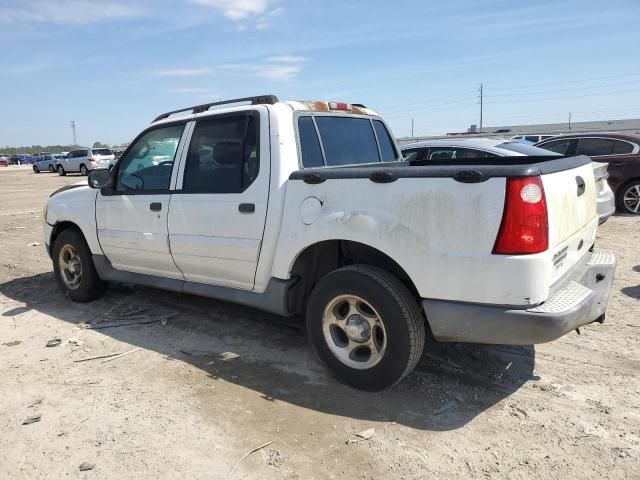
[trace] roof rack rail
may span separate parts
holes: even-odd
[[[260,95],[262,96],[257,96],[233,99],[209,103],[185,108],[164,113],[155,118],[152,123],[165,119],[176,113],[185,112],[189,112],[193,114],[201,113],[206,111],[213,106],[246,102],[251,102],[252,105],[267,104],[275,104],[280,100],[274,95]]]

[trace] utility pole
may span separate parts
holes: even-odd
[[[572,112],[569,112],[569,126],[568,124],[569,130],[571,130],[571,122]]]
[[[73,144],[74,146],[77,145],[76,128],[76,124],[74,120],[70,121],[70,122],[73,134]]]
[[[483,123],[483,85],[481,82],[479,90],[480,108],[480,114],[479,129],[480,133],[482,133]]]
[[[411,122],[411,136],[413,139],[414,135],[414,120],[412,117]]]

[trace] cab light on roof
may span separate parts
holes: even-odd
[[[332,110],[337,110],[350,111],[353,109],[352,108],[351,104],[346,103],[342,102],[329,102],[329,108]]]

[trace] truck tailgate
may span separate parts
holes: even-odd
[[[542,179],[548,210],[549,250],[553,253],[554,273],[550,281],[555,281],[574,265],[579,259],[592,245],[586,242],[592,242],[594,237],[597,226],[596,182],[592,165],[588,164],[560,172],[543,175]]]

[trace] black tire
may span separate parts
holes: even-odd
[[[619,188],[617,196],[617,206],[620,211],[625,213],[637,215],[640,214],[640,204],[634,202],[625,204],[625,197],[640,195],[640,179],[636,179],[625,184]]]
[[[80,166],[80,173],[82,176],[86,176],[88,174],[88,170],[86,166],[83,164],[81,165]]]
[[[37,173],[41,173],[40,172],[37,166],[35,165],[33,165],[33,169],[34,173],[39,174]]]
[[[311,293],[307,307],[306,319],[308,338],[315,352],[325,364],[342,382],[359,389],[371,391],[378,391],[394,385],[411,372],[423,354],[425,338],[425,321],[418,303],[407,287],[395,277],[386,271],[379,268],[366,265],[353,265],[336,270],[321,278]],[[344,363],[333,353],[323,332],[323,317],[325,309],[330,303],[342,295],[352,295],[367,301],[383,322],[386,340],[386,349],[380,360],[370,368],[362,369],[353,368]]]
[[[57,173],[58,171],[59,176],[65,176],[66,174],[66,173],[64,169],[60,164],[57,168]]]
[[[53,165],[49,165],[49,168],[48,169],[50,173],[54,173],[55,171],[55,167],[54,169]]]
[[[103,293],[106,287],[106,283],[101,280],[96,271],[92,258],[90,250],[83,236],[76,229],[67,229],[59,234],[54,243],[52,251],[53,265],[54,274],[59,287],[68,298],[75,302],[88,302],[100,297]],[[69,246],[72,247],[77,253],[79,257],[81,266],[81,276],[78,284],[76,288],[70,288],[65,282],[62,277],[63,273],[61,269],[60,260],[60,253],[62,249]]]

